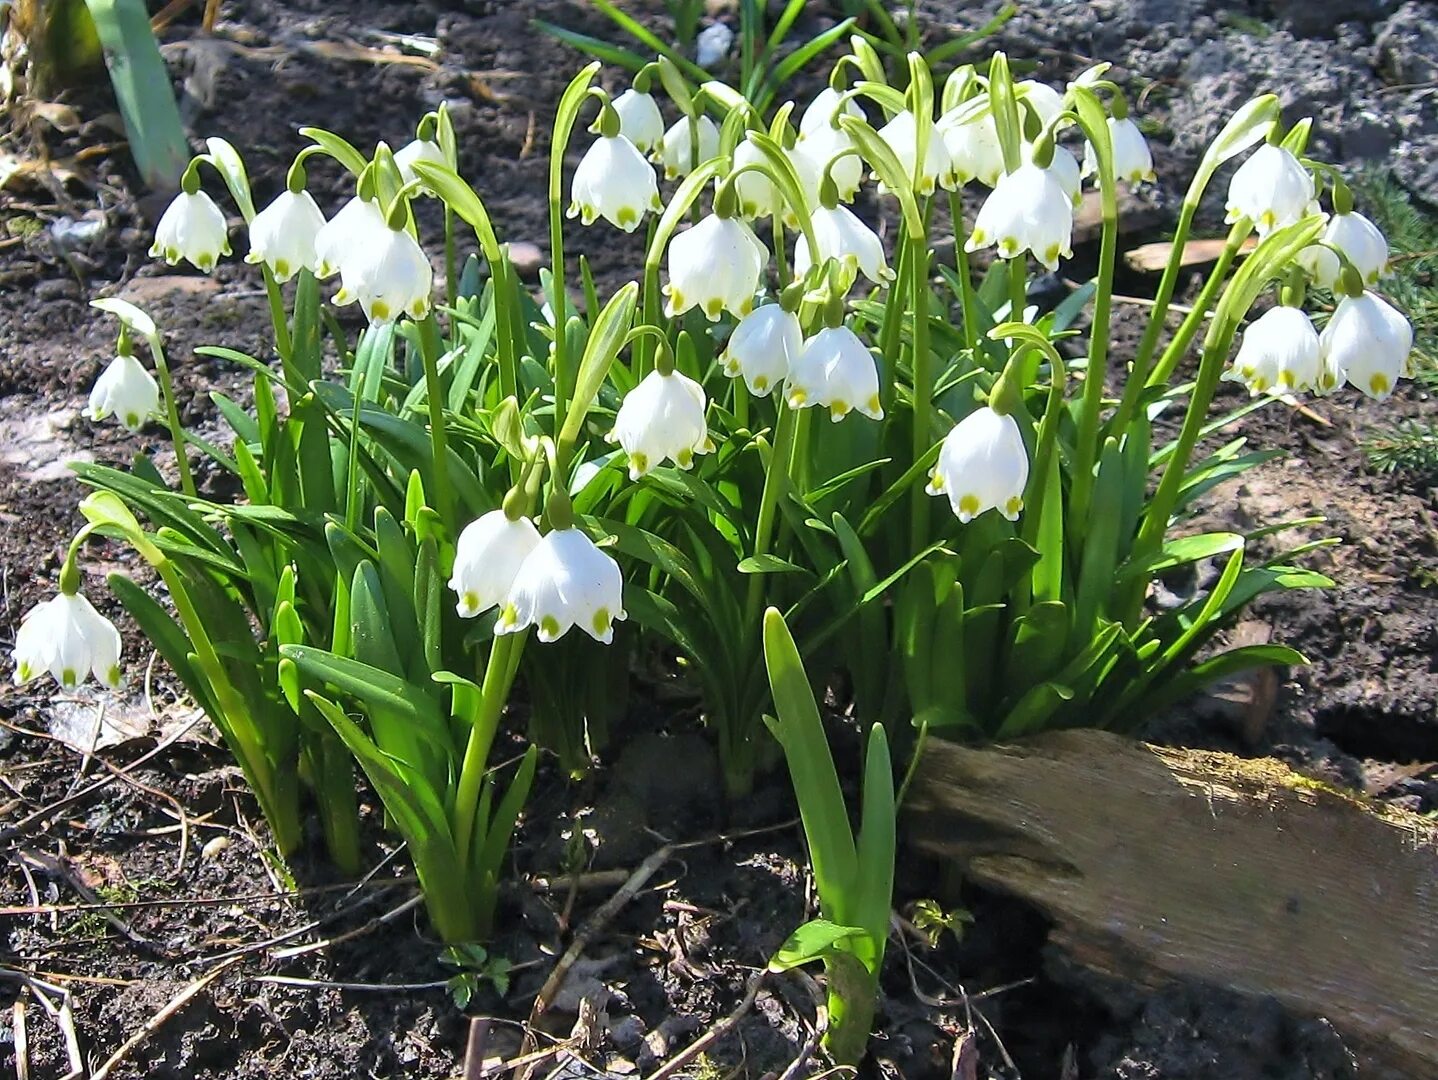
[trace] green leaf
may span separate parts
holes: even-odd
[[[303,127],[298,130],[300,135],[311,140],[316,144],[354,176],[358,178],[368,163],[368,159],[350,143],[339,135],[317,127]]]
[[[771,972],[780,973],[816,961],[825,960],[837,952],[846,951],[843,947],[850,944],[857,938],[869,937],[869,932],[862,927],[841,925],[824,919],[817,919],[804,924],[790,936],[770,960],[768,967]]]
[[[740,561],[737,566],[738,571],[743,574],[798,573],[811,573],[807,568],[773,555],[765,553],[748,557]]]

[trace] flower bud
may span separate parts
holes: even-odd
[[[713,451],[713,444],[708,435],[705,417],[706,397],[700,384],[679,372],[651,371],[622,401],[608,440],[619,443],[628,456],[631,479],[639,479],[666,458],[683,470],[692,467],[694,455]]]
[[[276,280],[282,284],[301,269],[315,270],[319,264],[316,248],[317,236],[326,223],[323,215],[308,191],[293,192],[286,189],[255,216],[250,225],[250,251],[246,258],[249,263],[263,262],[269,266]]]
[[[667,298],[666,313],[674,318],[697,305],[711,321],[716,321],[725,309],[738,318],[747,315],[751,310],[768,254],[767,250],[745,223],[737,218],[724,218],[711,214],[670,242],[668,257],[670,282],[663,288]]]
[[[185,259],[204,273],[214,268],[220,256],[231,254],[224,214],[204,191],[189,193],[182,191],[171,202],[158,223],[155,239],[149,253],[153,257],[162,257],[172,266]]]
[[[136,432],[150,419],[160,415],[160,393],[155,379],[132,354],[121,354],[114,358],[97,380],[91,392],[86,413],[91,420],[98,422],[113,414],[126,429]]]
[[[1016,520],[1023,506],[1023,496],[1029,472],[1028,456],[1018,425],[1011,415],[1001,414],[986,405],[965,416],[946,436],[925,491],[933,495],[946,494],[959,521],[966,524],[987,510],[996,509],[1010,521]]]
[[[500,635],[518,632],[535,625],[539,642],[556,641],[576,624],[597,641],[607,644],[613,640],[612,622],[626,618],[622,605],[622,575],[616,562],[576,527],[548,532],[521,565],[494,631]]]
[[[600,216],[625,232],[633,232],[642,221],[645,213],[662,211],[655,172],[638,149],[623,135],[615,137],[600,137],[591,145],[576,169],[572,184],[572,201],[567,216],[580,216],[583,224],[589,226]]]
[[[502,509],[495,509],[472,521],[462,530],[456,543],[454,564],[449,586],[458,595],[457,610],[462,618],[471,618],[505,601],[522,564],[542,540],[532,521],[524,517],[511,520]]]
[[[16,666],[14,681],[20,685],[47,671],[66,689],[75,688],[90,672],[100,682],[111,687],[119,686],[121,676],[120,666],[121,639],[113,623],[100,614],[82,594],[61,592],[50,600],[37,605],[26,613],[16,634],[12,655]]]
[[[738,323],[731,335],[721,359],[726,376],[734,377],[742,375],[750,392],[758,396],[765,396],[789,376],[792,365],[803,347],[802,330],[797,316],[777,304],[767,304],[756,309]]]
[[[877,366],[874,355],[846,325],[822,329],[806,341],[792,366],[786,390],[787,403],[794,408],[824,406],[829,408],[832,422],[842,420],[850,411],[856,410],[876,420],[884,418],[879,395]]]

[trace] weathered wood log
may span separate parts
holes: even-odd
[[[1092,969],[1148,986],[1185,978],[1275,999],[1296,1014],[1325,1017],[1375,1070],[1415,1077],[1438,1076],[1438,824],[1322,785],[1269,760],[1243,760],[1225,754],[1158,748],[1098,732],[1060,732],[1020,745],[980,749],[930,743],[912,788],[905,831],[919,849],[941,860],[957,860],[972,880],[1023,898],[1053,918],[1052,942]]]

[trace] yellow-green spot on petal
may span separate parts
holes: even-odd
[[[121,680],[121,670],[118,664],[110,666],[106,674],[106,682],[113,687],[118,686]]]
[[[977,515],[980,511],[980,502],[976,495],[970,494],[962,495],[959,501],[959,510],[961,514],[965,514],[971,517]]]
[[[712,298],[704,303],[702,306],[707,317],[711,320],[717,320],[723,309],[723,303],[721,299],[717,298]]]
[[[646,454],[641,452],[634,452],[629,455],[630,466],[636,473],[643,474],[649,471],[650,465],[649,460]]]
[[[789,391],[788,400],[790,406],[796,408],[801,407],[807,402],[807,393],[801,389],[796,388]]]
[[[986,231],[981,229],[976,228],[972,233],[970,239],[970,243],[977,246],[986,246],[988,239]]]
[[[67,688],[72,688],[77,685],[76,673],[74,669],[67,668],[62,671],[61,683]]]
[[[632,207],[626,206],[620,208],[616,215],[617,224],[622,228],[627,228],[637,225],[640,216],[637,210]]]
[[[754,379],[753,386],[756,393],[762,393],[767,390],[770,384],[767,376],[759,375]]]
[[[499,620],[499,625],[506,629],[512,628],[516,626],[518,622],[518,614],[517,609],[514,603],[511,602],[506,604],[502,610]]]
[[[1278,385],[1286,389],[1292,389],[1295,385],[1295,379],[1292,372],[1286,369],[1279,371],[1277,379]]]
[[[279,259],[275,261],[274,269],[275,275],[280,278],[286,278],[290,276],[290,268],[287,260]]]
[[[133,430],[139,428],[141,424],[140,416],[133,412],[128,412],[125,418],[125,426]]]
[[[674,460],[681,468],[687,469],[691,467],[693,463],[693,450],[686,448],[679,450],[676,454]]]
[[[383,300],[376,300],[371,305],[371,314],[372,318],[382,321],[387,320],[391,314],[389,307]]]
[[[560,628],[558,620],[552,615],[547,615],[542,617],[539,624],[541,636],[552,639],[558,637],[560,633]]]
[[[867,408],[870,413],[878,414],[881,410],[881,403],[878,393],[872,395],[867,404]]]
[[[606,607],[601,607],[594,613],[591,624],[594,629],[595,633],[602,636],[608,632],[612,621],[611,615]]]
[[[469,612],[477,611],[479,606],[479,598],[477,593],[473,591],[466,591],[462,597],[462,607],[464,611]]]
[[[1374,373],[1370,379],[1370,388],[1373,394],[1380,396],[1388,393],[1391,388],[1391,384],[1387,376],[1382,373]]]
[[[1060,245],[1056,243],[1049,246],[1045,251],[1045,255],[1043,260],[1045,264],[1052,264],[1057,262],[1060,252]]]
[[[1023,503],[1021,498],[1017,496],[1013,496],[1006,501],[1004,509],[1005,515],[1011,520],[1018,516],[1023,507]]]

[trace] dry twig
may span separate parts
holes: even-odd
[[[752,1008],[763,980],[768,973],[766,969],[760,969],[753,974],[748,981],[744,998],[730,1014],[688,1045],[685,1049],[676,1054],[649,1076],[648,1080],[667,1080],[706,1049],[727,1035]]]
[[[240,960],[238,956],[221,963],[207,973],[191,983],[161,1009],[137,1032],[133,1035],[92,1074],[89,1080],[103,1080],[137,1048],[222,974]]]

